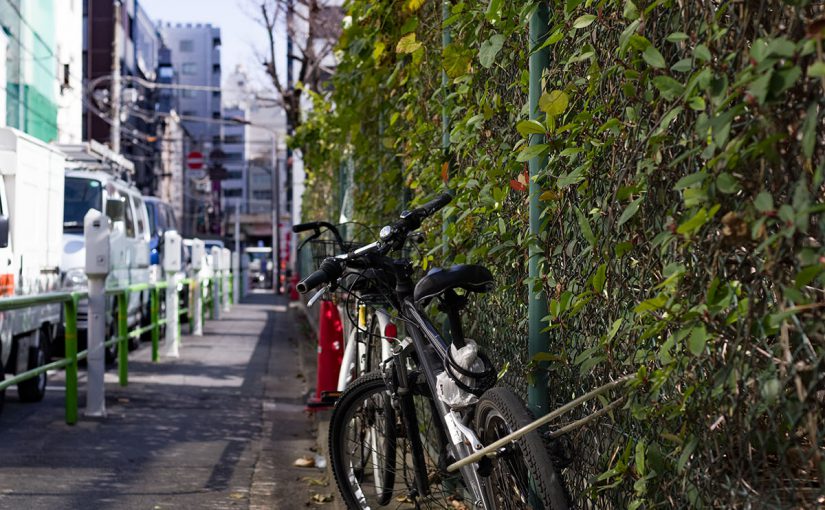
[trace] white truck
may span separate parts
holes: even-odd
[[[62,258],[60,263],[64,290],[86,290],[87,284],[85,269],[85,242],[83,234],[83,219],[90,208],[105,212],[112,222],[110,241],[111,262],[106,284],[107,289],[123,288],[131,285],[150,282],[149,219],[146,206],[140,193],[132,184],[120,178],[120,175],[134,173],[134,164],[95,141],[78,145],[64,145],[60,147],[66,155],[64,206],[62,218]],[[149,324],[149,291],[129,293],[127,322],[130,327]],[[87,305],[85,300],[78,305],[78,337],[79,349],[86,349]],[[107,339],[116,334],[116,314],[115,297],[108,296]],[[106,349],[107,362],[114,362],[117,350],[116,345]],[[139,340],[130,338],[130,348],[136,348]]]
[[[59,149],[12,128],[0,128],[0,293],[3,297],[28,295],[58,290],[61,285],[59,268],[61,260],[65,156]],[[50,346],[61,320],[61,304],[32,307],[0,313],[0,379],[4,379],[6,373],[18,373],[41,366],[47,362]],[[46,373],[18,384],[18,393],[21,401],[40,401],[45,393],[47,377]]]

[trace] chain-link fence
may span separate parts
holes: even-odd
[[[492,267],[499,289],[474,301],[466,319],[468,335],[484,343],[508,384],[524,395],[538,365],[527,357],[527,283],[540,286],[550,299],[545,323],[550,333],[548,393],[554,408],[624,374],[638,374],[617,396],[625,396],[624,405],[567,437],[575,455],[564,475],[574,497],[584,508],[812,508],[825,505],[825,322],[823,318],[825,256],[823,107],[825,103],[825,8],[821,2],[768,0],[644,1],[551,3],[547,39],[552,62],[541,78],[547,92],[544,147],[551,163],[536,179],[542,190],[542,235],[536,240],[527,235],[527,183],[517,122],[527,117],[527,21],[535,5],[511,5],[503,1],[451,3],[447,20],[437,2],[353,2],[349,5],[354,25],[345,31],[334,97],[341,124],[317,132],[347,141],[355,169],[355,217],[372,225],[387,221],[404,203],[402,186],[423,197],[447,180],[457,194],[449,225],[427,224],[431,249],[420,258],[428,264],[475,262]],[[545,249],[540,280],[528,282],[526,256],[531,242]],[[440,150],[441,111],[445,106],[450,120],[450,159]],[[554,426],[586,416],[608,404],[606,399],[582,406]],[[451,31],[452,43],[442,48],[444,29]],[[442,87],[442,71],[448,73],[448,94]]]

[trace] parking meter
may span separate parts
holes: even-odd
[[[101,417],[106,416],[104,385],[105,362],[106,308],[105,281],[109,272],[111,259],[109,218],[99,210],[90,209],[84,217],[85,271],[88,278],[88,298],[89,308],[87,334],[88,351],[87,362],[87,391],[86,416]]]
[[[163,268],[166,273],[166,315],[165,356],[175,358],[179,357],[180,334],[179,329],[179,299],[177,286],[178,282],[178,274],[181,269],[182,240],[179,234],[173,230],[164,232]]]
[[[231,269],[231,252],[228,248],[223,248],[221,253],[222,257],[223,281],[223,286],[222,299],[223,309],[226,313],[230,311],[230,302],[229,298],[231,287],[230,281]]]
[[[203,265],[203,260],[205,256],[205,247],[203,241],[197,238],[193,240],[191,253],[192,259],[192,271],[191,278],[193,282],[192,303],[191,310],[193,310],[193,335],[198,336],[203,336],[203,331],[202,327],[203,321],[203,299],[200,280],[200,271]]]
[[[222,306],[222,292],[223,294],[222,283],[223,276],[222,273],[222,251],[220,247],[212,246],[211,251],[213,270],[212,295],[212,317],[215,319],[220,319],[220,313]]]

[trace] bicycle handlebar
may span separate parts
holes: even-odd
[[[316,221],[314,222],[309,222],[293,225],[292,230],[294,233],[298,233],[312,230],[315,234],[310,238],[315,238],[321,235],[320,228],[325,228],[332,232],[333,235],[341,250],[345,251],[345,245],[342,237],[336,226],[326,221]]]
[[[402,213],[402,218],[382,230],[380,242],[372,244],[357,250],[353,253],[325,259],[317,270],[296,285],[296,289],[303,294],[308,292],[323,284],[331,284],[343,275],[345,261],[351,257],[360,257],[367,254],[376,252],[384,254],[403,245],[408,233],[420,227],[422,221],[444,207],[452,201],[453,195],[449,193],[444,193],[410,212]],[[339,241],[343,252],[345,248],[336,228],[327,222],[311,222],[293,226],[293,231],[297,232],[315,229],[317,234],[320,227],[325,227],[330,229]]]

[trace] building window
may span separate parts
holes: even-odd
[[[219,73],[221,72],[221,68],[220,64],[214,64],[212,68],[213,68],[213,73]]]
[[[182,97],[185,98],[193,98],[197,95],[195,90],[187,89],[182,89]]]
[[[215,119],[220,119],[221,117],[220,112],[213,112],[212,114],[212,118]]]
[[[197,70],[196,64],[191,62],[189,63],[184,63],[182,66],[182,74],[187,75],[192,75],[196,74]]]
[[[214,37],[213,40],[212,45],[213,43],[213,49],[217,49],[220,48],[221,44],[221,39],[218,37]]]
[[[193,51],[194,49],[194,42],[191,40],[181,40],[179,43],[179,51],[184,53],[188,53]]]
[[[228,198],[239,197],[243,196],[242,195],[242,190],[240,189],[224,189],[224,196]]]
[[[212,92],[212,97],[215,99],[220,99],[221,92],[217,90],[213,91]]]
[[[181,115],[185,117],[193,117],[197,116],[197,112],[196,111],[188,110],[184,110]]]

